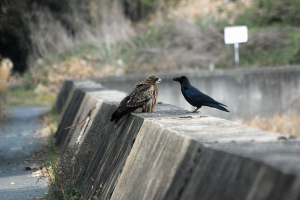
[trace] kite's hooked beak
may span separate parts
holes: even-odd
[[[156,82],[159,84],[162,82],[162,79],[159,78]]]

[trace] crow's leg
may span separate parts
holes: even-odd
[[[199,108],[198,107],[191,113],[196,113]]]

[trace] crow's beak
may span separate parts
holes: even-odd
[[[159,85],[162,81],[163,80],[159,78],[157,81],[157,82]]]
[[[172,80],[175,81],[179,82],[179,78],[177,77]]]

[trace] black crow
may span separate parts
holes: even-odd
[[[198,107],[192,112],[195,112],[203,106],[206,106],[215,108],[226,112],[231,112],[222,106],[228,107],[227,106],[219,102],[214,100],[214,99],[203,93],[196,88],[191,85],[188,78],[184,76],[180,76],[182,77],[177,77],[172,80],[179,82],[181,85],[181,91],[183,95],[187,102],[191,104],[193,106]]]

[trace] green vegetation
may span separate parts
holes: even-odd
[[[157,10],[162,9],[166,9],[169,7],[176,5],[182,1],[183,0],[163,0],[165,1],[157,0],[123,0],[124,13],[125,13],[127,17],[134,21],[140,21],[140,20],[148,18],[151,14],[155,13]]]
[[[83,172],[81,171],[85,165],[89,163],[85,163],[89,157],[86,153],[83,155],[81,153],[77,154],[78,147],[76,145],[72,147],[66,147],[61,149],[59,154],[55,159],[50,162],[48,166],[47,171],[50,176],[49,177],[50,181],[48,194],[46,195],[46,199],[57,200],[63,199],[66,200],[70,200],[81,199],[83,195],[83,191],[81,187],[77,187],[77,182],[79,181],[79,177]],[[87,156],[88,158],[83,158]]]
[[[210,12],[200,12],[193,16],[194,22],[188,21],[183,17],[177,16],[176,12],[189,4],[193,5],[197,1],[184,2],[180,0],[147,0],[97,1],[93,0],[83,1],[67,1],[64,7],[60,6],[61,1],[56,0],[50,1],[21,1],[13,0],[1,2],[1,23],[0,32],[3,36],[0,40],[1,45],[0,54],[9,53],[14,56],[19,54],[24,57],[13,57],[24,64],[15,62],[16,68],[28,63],[31,69],[36,63],[37,58],[41,58],[51,60],[47,65],[40,65],[42,69],[55,65],[73,58],[80,58],[90,63],[97,71],[109,67],[115,69],[107,71],[102,75],[115,75],[120,68],[122,73],[139,73],[163,71],[179,71],[206,69],[213,63],[217,68],[233,68],[233,45],[225,45],[223,41],[223,30],[225,26],[236,25],[247,25],[249,29],[249,42],[240,46],[240,67],[255,67],[300,64],[300,45],[298,29],[300,24],[300,2],[296,0],[258,0],[247,6],[241,1],[227,2],[216,0],[204,4]],[[47,80],[41,80],[40,84],[47,85]],[[34,70],[29,73],[39,72],[42,70]],[[45,69],[45,78],[49,69]],[[118,27],[116,31],[114,27]]]
[[[264,30],[268,33],[266,36],[262,37],[257,36],[261,30],[256,31],[256,38],[255,42],[250,42],[247,46],[247,48],[243,48],[240,52],[245,55],[244,58],[244,65],[249,67],[254,66],[274,66],[279,65],[300,64],[294,61],[297,59],[295,53],[298,48],[299,50],[300,32],[300,28],[286,28],[282,29],[278,28],[272,28],[268,30]],[[274,37],[271,32],[276,32],[280,37]],[[251,56],[247,56],[254,52],[258,52]],[[274,41],[273,45],[269,45],[271,41]],[[265,37],[269,35],[269,38]]]
[[[240,66],[248,68],[253,67],[265,67],[280,66],[284,66],[292,64],[300,64],[299,50],[300,46],[300,28],[294,27],[278,27],[274,27],[262,28],[258,28],[250,29],[249,34],[249,38],[248,42],[244,44],[240,44],[239,48],[240,60]],[[225,66],[229,67],[234,65],[234,59],[233,61],[234,53],[232,45],[228,45],[224,50],[225,58],[216,63],[217,68],[224,68]]]
[[[63,7],[61,0],[47,0],[43,1],[37,0],[26,0],[22,1],[16,0],[2,0],[0,3],[0,32],[1,36],[0,41],[0,55],[11,58],[15,65],[15,70],[22,72],[29,68],[32,63],[35,59],[53,54],[57,52],[61,53],[77,44],[89,43],[101,38],[105,38],[108,33],[111,41],[115,37],[120,38],[120,34],[125,34],[113,30],[114,33],[110,33],[110,28],[104,31],[103,28],[112,22],[114,26],[119,22],[118,29],[123,30],[128,29],[125,21],[124,16],[133,21],[139,21],[150,18],[149,16],[159,10],[165,10],[169,7],[176,5],[183,0],[121,0],[123,1],[89,0],[84,1],[76,0],[70,0],[64,1]],[[105,40],[106,46],[110,45]]]
[[[50,134],[48,137],[48,145],[45,151],[45,157],[46,155],[45,162],[46,166],[48,175],[49,176],[51,181],[54,180],[56,175],[53,169],[57,167],[57,163],[59,159],[59,149],[56,145],[55,147],[55,133],[52,128]]]
[[[50,112],[43,116],[43,123],[47,126],[49,130],[49,134],[48,136],[46,145],[44,150],[45,150],[43,158],[44,158],[44,164],[50,166],[55,166],[59,158],[59,149],[56,145],[55,135],[58,124],[58,114],[57,110],[54,105],[53,105],[50,111]],[[54,176],[54,175],[51,170],[50,176],[51,174],[51,177]]]
[[[253,4],[251,8],[245,11],[242,15],[237,18],[236,23],[239,24],[246,24],[250,27],[264,27],[274,25],[291,26],[295,26],[300,27],[300,0],[258,0]]]
[[[44,166],[43,170],[44,176],[48,177],[50,181],[50,185],[54,183],[57,178],[55,178],[59,175],[56,173],[58,167],[58,163],[60,158],[60,148],[56,146],[55,134],[58,124],[58,113],[54,105],[53,105],[49,113],[48,113],[44,116],[43,117],[44,126],[48,127],[50,133],[49,133],[46,145],[44,145],[44,147],[38,151],[37,155],[41,160],[42,158],[42,163]],[[52,193],[50,193],[45,196],[45,198],[50,200],[55,199],[51,194]]]
[[[7,92],[6,102],[5,106],[9,108],[16,107],[24,106],[43,105],[49,105],[53,104],[56,98],[57,97],[53,94],[45,93],[47,94],[35,94],[32,88],[16,88],[18,89],[14,89]]]
[[[58,126],[58,113],[54,105],[49,113],[44,116],[43,119],[44,123],[49,127],[50,133],[48,137],[47,144],[41,149],[37,153],[39,158],[43,160],[43,166],[44,176],[49,177],[49,189],[48,193],[45,197],[45,199],[52,200],[76,200],[82,199],[83,195],[83,191],[80,187],[76,187],[76,183],[80,174],[83,166],[88,164],[88,160],[90,156],[89,152],[92,147],[87,145],[83,152],[78,152],[78,146],[59,148],[56,144],[55,133]]]
[[[300,64],[300,56],[299,52],[300,46],[300,1],[296,0],[281,0],[277,1],[273,0],[258,0],[248,9],[243,13],[239,15],[234,23],[236,25],[247,25],[250,31],[249,42],[245,44],[240,45],[240,53],[243,67],[252,67],[275,66],[282,66],[292,64]]]

